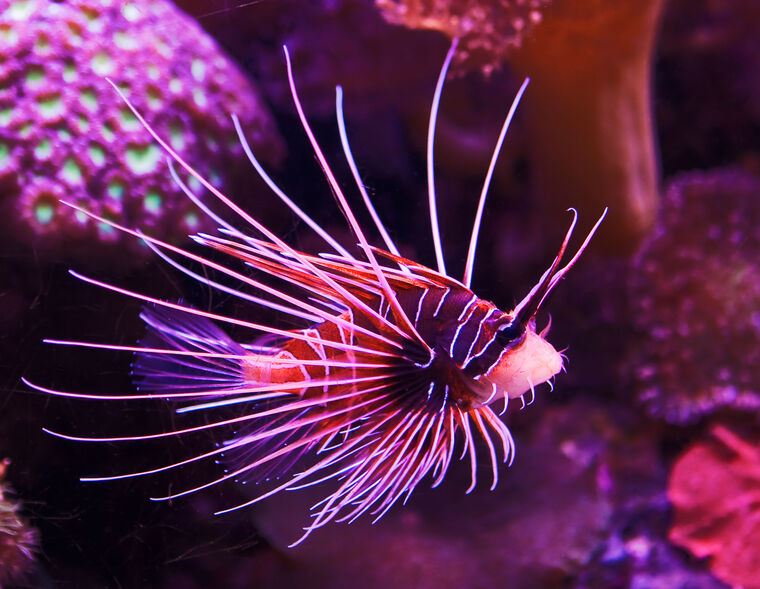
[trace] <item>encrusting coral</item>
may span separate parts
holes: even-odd
[[[642,337],[634,346],[629,363],[638,383],[639,397],[651,413],[672,423],[688,423],[721,408],[734,411],[755,411],[760,408],[760,260],[760,211],[756,205],[760,194],[760,180],[748,173],[737,170],[721,170],[712,172],[687,174],[672,182],[664,200],[659,224],[635,260],[631,277],[632,317]]]
[[[40,244],[90,244],[94,242],[118,242],[123,238],[110,227],[95,224],[59,203],[60,197],[114,220],[155,231],[165,238],[181,237],[200,228],[202,217],[172,181],[162,154],[105,78],[109,78],[124,91],[159,133],[168,138],[174,148],[224,191],[244,157],[229,115],[236,112],[254,146],[265,160],[277,156],[280,146],[273,124],[255,89],[199,26],[166,1],[75,0],[63,3],[50,0],[0,0],[0,204],[7,222],[24,241]]]
[[[7,583],[19,582],[31,569],[35,560],[35,552],[38,542],[37,532],[20,516],[18,504],[9,497],[3,484],[6,470],[9,463],[6,459],[0,462],[0,587],[5,587]]]
[[[722,425],[715,425],[711,431],[711,439],[697,442],[688,448],[676,461],[670,477],[668,496],[674,508],[674,519],[670,532],[670,540],[699,558],[709,558],[709,567],[716,576],[732,586],[753,589],[760,589],[760,451],[757,439],[751,440]]]

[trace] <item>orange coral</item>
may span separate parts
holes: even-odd
[[[555,0],[544,12],[543,20],[525,40],[522,48],[511,56],[511,63],[521,74],[532,77],[532,84],[523,109],[526,117],[531,162],[534,167],[533,182],[538,197],[553,211],[577,205],[594,211],[609,205],[610,215],[600,236],[607,249],[630,253],[655,222],[658,197],[658,170],[652,113],[651,74],[652,53],[664,0]]]
[[[551,0],[466,0],[462,1],[440,0],[376,0],[376,4],[389,22],[404,25],[410,28],[436,30],[442,32],[451,38],[460,38],[460,50],[456,58],[458,64],[471,68],[478,67],[488,74],[504,61],[510,51],[521,45],[525,31],[541,20],[541,9],[549,4]]]
[[[675,509],[675,517],[670,533],[671,541],[685,548],[698,558],[710,557],[710,569],[715,575],[729,584],[750,589],[760,589],[760,450],[757,444],[744,439],[727,427],[718,425],[711,430],[712,440],[695,443],[680,456],[673,468],[667,493]]]

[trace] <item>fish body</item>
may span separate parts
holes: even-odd
[[[86,282],[145,302],[146,337],[137,347],[64,340],[47,340],[56,344],[136,353],[133,371],[137,392],[109,395],[59,391],[25,381],[37,391],[67,398],[171,401],[179,416],[202,413],[203,420],[163,431],[121,436],[81,437],[53,431],[55,436],[78,442],[132,443],[212,432],[219,442],[209,449],[148,470],[84,478],[88,481],[108,481],[166,473],[205,461],[224,463],[228,467],[212,479],[153,499],[177,499],[224,483],[253,482],[258,487],[255,496],[218,513],[244,508],[279,492],[313,486],[328,489],[324,500],[313,507],[312,519],[300,540],[331,521],[351,521],[367,513],[378,519],[428,478],[435,487],[442,482],[455,456],[470,458],[471,490],[476,486],[479,457],[486,453],[495,488],[502,463],[514,458],[513,437],[491,405],[515,399],[534,398],[536,386],[550,381],[562,368],[562,356],[536,328],[536,316],[546,298],[576,262],[604,218],[603,214],[570,261],[563,261],[577,218],[576,214],[554,260],[516,308],[507,311],[477,296],[470,287],[478,234],[485,198],[501,144],[517,105],[516,99],[503,125],[481,193],[463,277],[459,280],[447,274],[438,228],[432,157],[435,122],[443,82],[457,42],[446,57],[433,100],[428,139],[428,194],[437,268],[402,257],[371,203],[348,146],[340,88],[335,92],[338,123],[346,158],[384,247],[371,244],[312,132],[298,98],[287,52],[288,77],[298,115],[340,208],[359,243],[357,252],[348,251],[299,207],[270,178],[252,154],[236,118],[232,117],[244,148],[256,170],[282,201],[329,245],[333,253],[312,254],[296,250],[196,172],[143,118],[115,86],[139,121],[172,158],[169,171],[188,198],[220,224],[219,233],[192,236],[209,254],[200,255],[70,204],[83,215],[140,239],[173,268],[215,289],[299,322],[302,327],[285,329],[276,323],[257,323],[153,297],[71,272]],[[180,178],[176,165],[193,177],[234,221],[218,215]],[[248,343],[231,338],[228,326],[255,334]]]

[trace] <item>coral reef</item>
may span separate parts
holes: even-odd
[[[758,575],[760,354],[760,148],[760,9],[757,0],[462,0],[174,0],[0,0],[0,439],[16,467],[0,501],[0,586],[159,588],[163,589],[328,587],[609,589],[722,589],[755,586]],[[171,240],[193,231],[190,205],[173,185],[166,168],[102,75],[107,70],[151,122],[204,174],[212,176],[238,202],[289,242],[309,251],[324,247],[275,200],[261,198],[226,115],[238,111],[257,155],[273,163],[282,148],[265,105],[270,105],[288,147],[287,175],[273,171],[276,181],[345,246],[355,242],[338,210],[322,204],[330,191],[295,118],[281,47],[287,43],[304,107],[341,183],[357,198],[336,132],[335,84],[343,84],[349,138],[367,188],[404,255],[433,260],[426,206],[425,145],[430,99],[451,35],[461,34],[456,69],[444,87],[435,148],[441,230],[453,273],[460,270],[476,199],[501,121],[524,75],[533,78],[508,135],[494,179],[477,257],[492,260],[474,277],[478,291],[491,300],[519,300],[553,251],[569,205],[578,207],[584,223],[606,204],[612,207],[600,233],[550,303],[552,337],[572,361],[551,394],[542,386],[534,406],[504,414],[518,446],[514,465],[501,468],[499,488],[490,493],[491,469],[484,464],[478,490],[465,497],[470,465],[453,463],[450,480],[434,491],[420,486],[407,503],[380,522],[330,526],[301,547],[285,549],[303,526],[304,496],[296,493],[218,518],[208,515],[252,494],[253,482],[205,491],[164,505],[146,500],[189,481],[170,471],[162,480],[84,484],[78,478],[143,469],[154,455],[174,462],[206,448],[208,437],[134,444],[66,445],[39,432],[76,425],[73,433],[161,431],[175,419],[146,405],[79,404],[28,393],[19,381],[23,375],[58,387],[120,393],[132,390],[129,354],[105,350],[86,363],[78,351],[39,344],[44,336],[133,344],[140,340],[139,306],[71,279],[60,257],[98,266],[96,275],[126,288],[258,321],[270,316],[167,277],[163,265],[142,263],[149,251],[91,223],[80,224],[56,203],[62,196]],[[211,463],[186,473],[191,481],[219,476]],[[7,584],[7,562],[15,563],[29,574]],[[494,9],[509,5],[522,14],[524,23]],[[669,181],[667,190],[658,189],[658,172]]]
[[[22,581],[32,568],[35,561],[35,553],[38,543],[37,533],[19,513],[19,505],[9,496],[7,487],[3,486],[5,475],[9,463],[6,459],[0,462],[0,587],[4,587],[10,584]]]
[[[727,426],[717,425],[711,429],[711,439],[698,441],[689,447],[676,461],[670,477],[668,495],[674,507],[674,518],[669,538],[699,558],[709,558],[709,566],[716,576],[731,585],[751,589],[760,589],[760,451],[757,437],[747,438]]]
[[[455,58],[455,64],[462,69],[479,69],[488,74],[503,63],[511,51],[520,46],[527,31],[542,19],[542,9],[550,4],[552,0],[469,0],[463,1],[441,0],[376,0],[376,4],[385,18],[391,23],[404,25],[410,28],[440,31],[450,38],[459,38],[460,50]]]
[[[110,219],[156,231],[166,238],[181,237],[200,228],[201,217],[168,175],[163,155],[107,81],[107,76],[125,92],[147,119],[178,151],[223,189],[229,188],[238,162],[244,160],[228,113],[238,113],[253,145],[268,159],[277,155],[279,146],[273,124],[255,89],[200,28],[166,1],[133,0],[129,2],[82,0],[62,3],[49,0],[0,0],[0,187],[4,217],[20,239],[38,245],[65,245],[68,251],[80,245],[92,257],[94,242],[121,242],[122,238],[111,228],[91,222],[57,202],[62,197]]]
[[[720,408],[755,412],[760,406],[760,274],[757,261],[760,257],[760,211],[756,205],[760,196],[760,181],[753,175],[737,170],[720,170],[711,172],[686,174],[673,181],[666,194],[658,226],[636,259],[632,273],[632,317],[643,337],[635,344],[630,364],[637,377],[640,398],[651,413],[674,423],[688,423]]]

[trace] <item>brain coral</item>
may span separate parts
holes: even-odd
[[[168,138],[175,149],[222,189],[228,188],[242,154],[228,114],[238,113],[253,145],[265,160],[278,156],[279,145],[273,123],[255,90],[212,40],[188,17],[164,0],[76,0],[65,2],[46,0],[0,0],[0,200],[7,226],[15,224],[16,234],[37,244],[65,244],[69,250],[93,241],[118,242],[123,238],[105,225],[96,225],[57,202],[62,196],[102,216],[151,230],[165,238],[179,237],[198,229],[202,218],[170,179],[162,153],[104,78],[109,77],[123,90],[160,134]]]
[[[643,338],[634,349],[631,365],[638,382],[640,398],[651,413],[674,423],[687,423],[720,408],[749,411],[760,409],[760,206],[760,179],[735,169],[685,175],[671,184],[662,207],[661,218],[657,228],[636,259],[632,274],[633,317]]]

